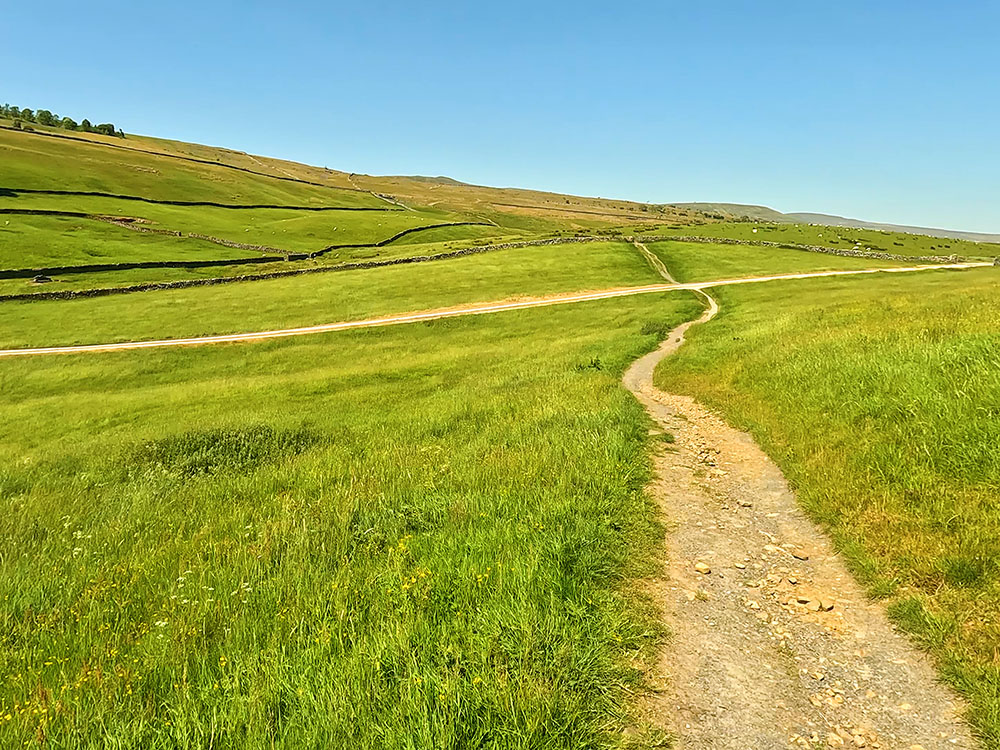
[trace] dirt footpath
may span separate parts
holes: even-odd
[[[955,695],[938,681],[931,662],[891,627],[880,605],[867,601],[824,535],[803,515],[779,470],[746,434],[734,430],[688,398],[658,392],[650,382],[655,363],[680,347],[687,324],[674,332],[660,350],[636,362],[623,379],[665,431],[676,437],[656,457],[657,479],[651,488],[669,525],[664,574],[652,584],[673,633],[653,681],[665,688],[644,707],[650,721],[674,732],[680,750],[857,747],[910,750],[977,747],[959,716],[962,707]],[[714,303],[701,322],[715,314]]]

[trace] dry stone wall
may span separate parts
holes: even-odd
[[[692,243],[756,246],[798,250],[847,257],[854,257],[884,260],[938,263],[960,262],[962,258],[956,255],[944,256],[919,256],[895,254],[877,251],[867,251],[794,243],[785,243],[762,240],[749,240],[692,236],[654,236],[641,238],[645,242],[674,241]]]
[[[0,301],[32,301],[77,299],[157,290],[174,289],[262,280],[319,273],[356,270],[442,260],[502,250],[529,247],[607,241],[606,237],[583,236],[502,243],[472,247],[454,251],[422,256],[412,256],[381,260],[352,262],[335,265],[255,274],[154,283],[148,283],[126,286],[55,292],[42,292],[0,295]],[[266,259],[254,259],[255,263]],[[112,267],[120,269],[125,265]]]

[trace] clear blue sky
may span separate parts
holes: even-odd
[[[217,2],[127,3],[50,1],[5,3],[0,51],[0,101],[95,121],[109,120],[131,132],[221,145],[361,173],[446,175],[470,182],[661,202],[697,200],[760,203],[786,211],[807,210],[889,221],[1000,233],[1000,3],[989,0],[956,3],[891,0],[876,2],[521,2]]]

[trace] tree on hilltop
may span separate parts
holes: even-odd
[[[30,130],[25,123],[37,123],[44,126],[57,127],[67,130],[101,134],[124,138],[125,132],[111,123],[102,123],[95,126],[88,119],[84,119],[79,124],[70,117],[61,117],[49,110],[41,109],[36,112],[27,108],[23,109],[3,102],[0,106],[0,118],[10,119],[14,128]]]

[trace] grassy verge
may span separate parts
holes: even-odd
[[[0,746],[234,747],[591,748],[619,745],[639,676],[633,660],[656,639],[655,621],[629,593],[628,580],[641,570],[659,536],[642,489],[648,477],[646,421],[640,406],[618,384],[622,369],[670,327],[700,309],[695,299],[681,295],[600,303],[252,346],[0,362],[0,499],[0,633]]]
[[[428,263],[242,283],[88,299],[3,303],[4,325],[0,335],[0,344],[5,347],[185,336],[299,326],[511,297],[655,283],[659,279],[630,244],[620,243],[585,243],[519,248]]]
[[[893,619],[935,655],[946,678],[971,701],[971,719],[991,749],[1000,745],[1000,508],[1000,306],[995,269],[856,280],[816,280],[717,290],[723,312],[715,322],[691,332],[691,344],[656,372],[659,387],[691,395],[722,411],[733,423],[750,430],[787,474],[805,508],[830,531],[837,545],[874,596],[886,598]]]

